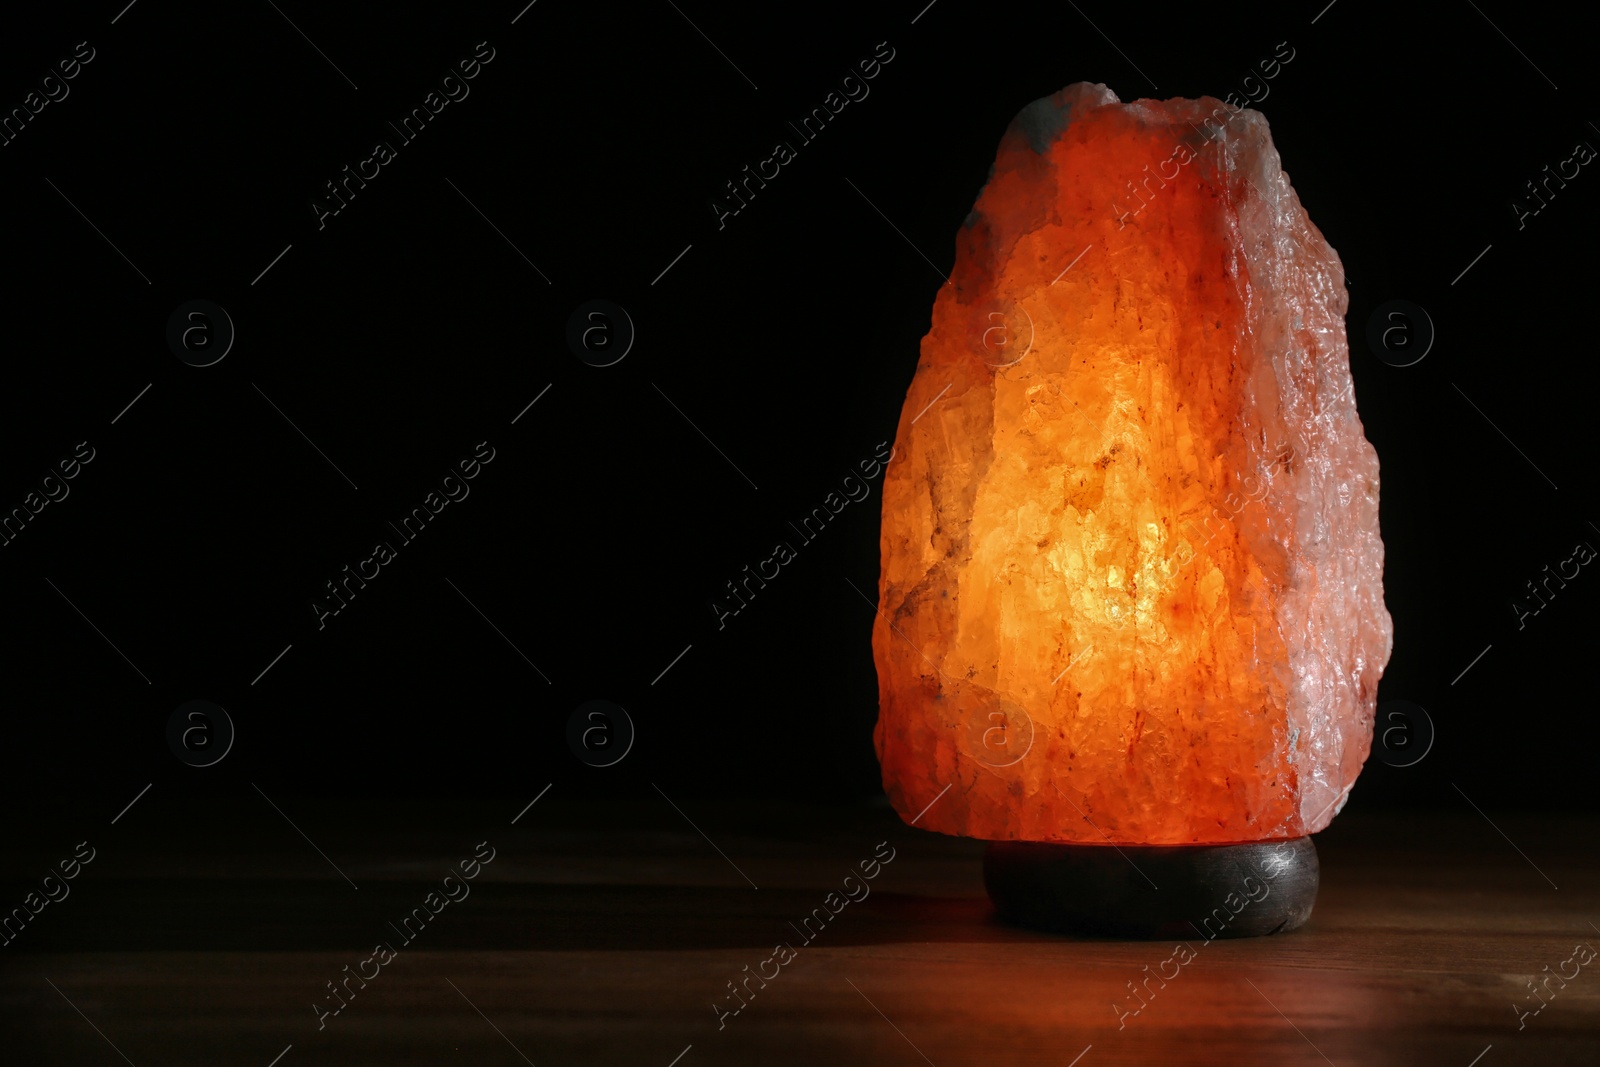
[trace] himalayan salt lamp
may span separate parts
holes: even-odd
[[[1338,258],[1292,191],[1262,115],[1212,99],[1121,102],[1105,85],[1078,83],[1024,108],[1005,133],[989,178],[959,233],[954,273],[937,296],[884,481],[880,607],[872,638],[881,691],[875,742],[886,790],[898,813],[926,829],[989,840],[985,881],[1002,916],[1035,926],[1152,936],[1193,932],[1227,900],[1225,934],[1269,933],[1304,923],[1315,897],[1318,861],[1308,835],[1327,826],[1347,798],[1371,745],[1376,688],[1392,647],[1392,623],[1382,600],[1377,458],[1355,411],[1344,322],[1348,299]]]

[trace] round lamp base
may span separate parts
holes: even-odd
[[[1311,915],[1319,883],[1319,862],[1310,836],[1295,839],[1224,845],[1180,846],[1076,845],[1009,841],[988,843],[984,859],[984,885],[1001,918],[1014,924],[1053,932],[1135,939],[1179,939],[1262,936],[1295,930]]]

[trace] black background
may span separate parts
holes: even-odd
[[[1075,81],[1104,81],[1123,98],[1226,95],[1285,41],[1295,50],[1260,103],[1295,189],[1349,272],[1351,364],[1363,423],[1381,458],[1386,598],[1397,636],[1380,697],[1426,707],[1438,736],[1425,760],[1404,770],[1369,761],[1351,805],[1593,806],[1595,578],[1585,570],[1520,631],[1510,601],[1581,541],[1600,546],[1593,468],[1593,253],[1600,182],[1589,166],[1520,231],[1510,201],[1582,140],[1598,146],[1590,42],[1525,5],[1415,12],[1370,2],[1212,7],[933,4],[878,5],[534,4],[512,25],[521,5],[203,5],[147,0],[62,10],[0,40],[0,105],[9,110],[84,39],[97,56],[1,155],[10,351],[0,378],[0,508],[9,511],[81,440],[97,457],[0,555],[8,795],[13,809],[117,809],[147,783],[162,797],[248,794],[252,781],[272,795],[531,797],[552,781],[571,791],[838,800],[875,793],[873,625],[881,478],[721,631],[709,602],[893,433],[936,292],[1005,126],[1023,105]],[[319,631],[311,601],[484,439],[497,456],[415,542]],[[721,230],[709,200],[886,40],[895,57],[826,131]],[[310,202],[410,109],[481,40],[496,51],[469,89],[319,231]],[[164,341],[168,314],[194,297],[223,304],[238,330],[231,354],[208,369],[184,365]],[[598,697],[626,707],[638,731],[628,758],[605,770],[582,765],[565,741],[572,709]],[[167,715],[196,697],[226,707],[239,733],[226,760],[195,770],[167,750]],[[1372,309],[1399,297],[1427,308],[1439,338],[1417,366],[1386,366],[1363,341]],[[566,344],[567,317],[592,298],[620,303],[638,330],[629,356],[607,369],[584,365]]]

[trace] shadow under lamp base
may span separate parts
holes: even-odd
[[[984,881],[989,896],[1003,921],[1049,932],[1133,939],[1205,939],[1262,936],[1295,930],[1311,915],[1319,884],[1319,861],[1310,836],[1285,840],[1206,846],[1145,846],[1077,845],[1008,841],[990,841],[984,855]]]

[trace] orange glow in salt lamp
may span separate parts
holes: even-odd
[[[1304,922],[1316,894],[1317,859],[1309,838],[1340,810],[1370,749],[1377,685],[1392,650],[1392,624],[1383,602],[1377,459],[1355,411],[1344,322],[1348,301],[1338,257],[1300,206],[1261,115],[1213,99],[1121,102],[1103,85],[1079,83],[1024,108],[1005,133],[990,177],[960,233],[953,277],[938,293],[885,478],[879,616],[872,636],[881,694],[875,741],[887,793],[900,815],[926,829],[990,840],[985,877],[1001,914],[1029,925],[1152,936],[1188,930],[1248,876],[1267,892],[1227,915],[1225,935],[1275,932]]]

